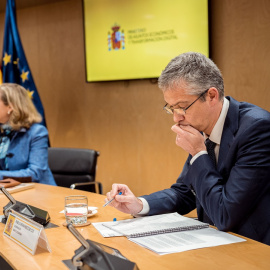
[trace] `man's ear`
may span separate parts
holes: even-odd
[[[208,93],[209,101],[214,104],[219,101],[219,94],[218,90],[214,87],[210,87],[212,88],[209,88],[208,92],[206,93]]]

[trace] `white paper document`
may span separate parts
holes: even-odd
[[[103,237],[110,237],[123,236],[123,234],[121,233],[117,233],[117,232],[110,229],[104,226],[107,222],[100,222],[96,223],[92,223],[92,224],[99,232]]]
[[[105,237],[122,236],[133,237],[137,237],[156,234],[179,231],[194,230],[209,227],[209,224],[205,223],[189,218],[182,216],[177,213],[170,213],[168,214],[163,214],[159,215],[142,217],[124,220],[112,222],[93,223],[96,229]]]
[[[229,244],[243,242],[247,240],[235,236],[225,232],[219,231],[213,228],[205,228],[205,229],[177,232],[135,238],[129,238],[129,240],[161,255],[172,253],[182,252],[184,251],[202,248]]]
[[[209,227],[209,225],[205,223],[189,218],[182,216],[177,213],[171,213],[169,214],[165,214],[153,216],[149,216],[113,222],[108,222],[92,223],[95,228],[101,233],[103,237],[127,236],[129,240],[161,255],[208,247],[223,245],[242,242],[247,240]]]

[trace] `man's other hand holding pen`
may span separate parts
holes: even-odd
[[[112,190],[106,194],[107,198],[106,197],[104,206],[108,205],[113,207],[117,209],[122,212],[134,215],[138,214],[142,209],[143,207],[142,201],[135,196],[126,185],[120,184],[113,184],[112,186]]]

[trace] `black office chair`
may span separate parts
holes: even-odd
[[[74,188],[87,191],[94,192],[101,194],[103,188],[100,182],[95,181],[97,161],[98,155],[99,157],[99,152],[89,149],[67,148],[61,148],[49,147],[48,152],[48,158],[49,166],[53,174],[55,181],[58,186]]]

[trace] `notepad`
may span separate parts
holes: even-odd
[[[197,220],[185,217],[175,212],[175,213],[164,214],[137,218],[113,222],[103,222],[102,225],[112,230],[121,235],[125,236],[129,238],[133,238],[160,234],[176,232],[193,230],[197,230],[209,227],[209,224],[201,222]]]
[[[22,183],[14,187],[10,187],[6,189],[10,194],[13,193],[19,192],[25,190],[31,189],[34,188],[35,183],[31,182],[32,183]],[[0,196],[3,195],[4,195],[0,190]]]

